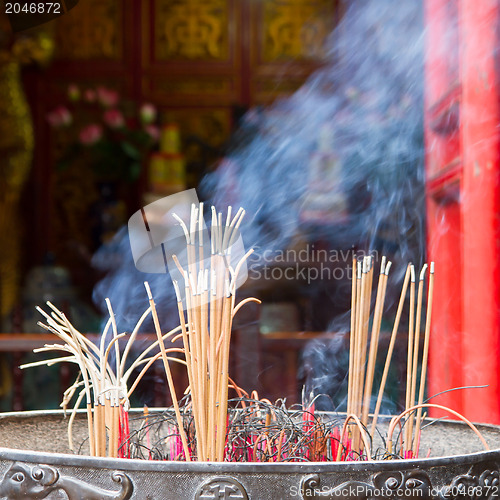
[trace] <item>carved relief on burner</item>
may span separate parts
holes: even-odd
[[[341,498],[348,500],[371,500],[377,498],[389,499],[394,498],[417,498],[428,500],[434,498],[430,478],[426,472],[418,470],[405,472],[393,471],[380,473],[373,475],[370,482],[354,481],[348,481],[331,488],[321,484],[320,479],[318,475],[311,475],[303,480],[301,486],[301,492],[303,499],[323,498],[331,500]]]
[[[62,475],[55,469],[46,465],[38,465],[32,466],[24,463],[16,462],[8,470],[0,483],[0,499],[17,500],[37,500],[47,498],[53,491],[62,490],[67,496],[68,500],[129,500],[133,492],[133,484],[130,478],[123,472],[113,472],[111,476],[112,481],[119,484],[121,488],[117,491],[106,490],[72,477]]]
[[[248,495],[244,487],[237,481],[231,478],[219,477],[210,480],[201,485],[196,494],[195,500],[208,500],[212,499],[229,500],[248,500]]]
[[[155,8],[155,51],[157,59],[162,60],[176,59],[219,60],[227,60],[229,51],[229,30],[228,26],[229,8],[229,0],[156,0],[154,4]]]
[[[432,499],[431,486],[431,482],[426,472],[415,470],[417,471],[403,472],[394,471],[376,474],[372,477],[370,482],[353,481],[348,481],[334,487],[330,488],[320,483],[320,479],[318,475],[311,475],[303,480],[301,486],[301,492],[303,499],[311,499],[315,498],[334,499],[342,498],[346,500],[370,500],[376,498],[419,498],[425,500]]]
[[[466,498],[470,500],[483,500],[498,499],[500,496],[499,486],[500,488],[500,475],[498,470],[494,465],[491,469],[487,469],[482,471],[474,472],[473,468],[466,474],[455,477],[450,485],[441,490],[439,498],[446,500],[456,500]]]

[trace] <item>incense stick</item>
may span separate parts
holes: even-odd
[[[361,421],[364,425],[367,425],[371,396],[373,387],[373,383],[378,347],[381,323],[385,300],[385,296],[388,273],[391,266],[391,261],[386,265],[386,258],[385,255],[382,259],[378,284],[376,301],[370,343],[370,349],[366,374],[365,388],[363,409],[363,413]]]
[[[428,266],[425,263],[420,272],[418,290],[417,305],[415,325],[413,356],[413,361],[411,381],[411,389],[410,400],[412,405],[414,405],[415,401],[417,377],[420,337],[421,317],[422,310],[423,290],[425,275]],[[414,416],[412,413],[410,417],[408,434],[411,440],[413,432]],[[412,447],[413,456],[419,451],[415,449],[418,436],[415,436]]]
[[[190,454],[184,429],[182,417],[181,417],[178,403],[174,384],[162,337],[159,321],[156,310],[156,306],[148,283],[144,283],[146,289],[152,313],[155,330],[157,334],[160,350],[162,357],[174,409],[179,427],[179,431],[185,456],[187,461],[191,460]]]
[[[413,364],[414,338],[414,326],[415,304],[415,272],[414,265],[410,265],[410,298],[409,321],[407,348],[407,369],[405,407],[407,409],[412,406],[411,395],[412,382]],[[410,431],[411,427],[408,419],[412,419],[412,415],[408,415],[407,424],[405,427],[404,440],[405,451],[410,448],[411,436]]]
[[[374,435],[384,392],[390,365],[400,321],[407,289],[408,283],[410,276],[410,265],[408,265],[404,280],[399,303],[394,323],[387,355],[381,382],[379,388],[379,390],[372,422],[371,433],[372,437]]]
[[[352,268],[352,278],[351,301],[351,317],[349,357],[348,387],[347,414],[352,413],[353,382],[354,376],[354,348],[356,340],[355,332],[356,328],[357,286],[357,258],[354,254]]]
[[[429,286],[427,300],[427,308],[425,329],[424,338],[424,343],[421,374],[420,380],[418,404],[422,406],[424,397],[427,367],[430,338],[430,330],[432,314],[432,307],[434,283],[434,262],[431,262],[430,267]],[[420,431],[422,408],[419,408],[417,411],[415,431],[415,435],[418,436]]]

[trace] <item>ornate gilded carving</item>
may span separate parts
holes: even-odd
[[[207,144],[215,148],[219,147],[225,143],[229,136],[231,130],[230,115],[229,110],[215,109],[199,109],[187,110],[172,110],[168,112],[168,121],[173,121],[178,123],[183,137],[190,136],[197,136]]]
[[[264,31],[263,60],[268,61],[279,59],[317,59],[324,56],[324,44],[333,26],[334,20],[334,11],[336,2],[329,0],[267,0],[262,3],[264,11]]]
[[[61,490],[66,493],[68,500],[127,500],[131,498],[133,491],[133,483],[127,475],[121,472],[112,472],[111,479],[116,483],[120,484],[121,488],[117,491],[106,490],[71,477],[60,475],[58,471],[50,466],[42,465],[30,466],[24,463],[15,462],[9,469],[0,483],[0,498],[6,498],[10,500],[34,500],[43,499],[56,490]]]
[[[160,60],[177,59],[190,59],[227,60],[229,51],[229,9],[228,0],[155,0],[155,48],[156,58]]]
[[[123,9],[127,8],[122,0],[88,0],[80,2],[76,8],[56,21],[56,57],[62,59],[120,59],[122,55],[122,41],[121,37],[126,35],[125,31],[122,26]]]
[[[204,94],[208,93],[213,94],[223,94],[231,90],[231,83],[229,80],[210,78],[196,78],[186,77],[179,79],[168,78],[162,79],[155,79],[151,81],[151,85],[156,91],[160,91],[165,93],[174,94],[190,95],[191,94]]]
[[[248,500],[248,495],[244,487],[236,480],[229,478],[214,478],[201,485],[196,494],[195,500],[221,499],[234,500],[232,499]]]

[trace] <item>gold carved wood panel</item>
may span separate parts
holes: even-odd
[[[219,108],[210,108],[184,109],[170,109],[166,114],[166,121],[173,121],[178,124],[183,138],[190,135],[196,136],[208,145],[216,149],[221,147],[228,138],[231,130],[231,113],[229,109]]]
[[[332,0],[267,0],[260,4],[263,21],[261,27],[262,47],[261,60],[267,62],[286,59],[320,59],[325,56],[325,42],[333,27],[335,18],[336,2]]]
[[[133,35],[124,31],[123,22],[124,10],[131,5],[124,0],[83,0],[68,13],[56,20],[56,58],[68,60],[80,60],[103,59],[120,60],[123,56],[123,37]]]
[[[161,105],[171,105],[178,106],[179,104],[200,106],[231,105],[238,101],[239,97],[236,87],[236,77],[231,76],[203,75],[192,76],[188,75],[170,75],[166,76],[143,77],[143,93]]]
[[[230,52],[229,0],[154,0],[154,44],[155,60],[161,61],[176,60],[185,60],[224,61],[229,58]]]
[[[331,40],[330,36],[339,18],[339,2],[335,0],[268,0],[256,2],[249,0],[249,4],[251,23],[250,34],[249,101],[251,105],[266,105],[278,98],[292,94],[305,82],[310,75],[324,64],[328,51],[328,44]]]

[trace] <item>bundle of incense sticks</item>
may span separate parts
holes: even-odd
[[[210,255],[205,255],[205,247],[203,241],[203,203],[198,206],[192,205],[188,226],[179,216],[174,215],[184,231],[187,248],[187,261],[184,268],[174,254],[173,258],[184,280],[185,306],[183,302],[179,283],[174,280],[190,391],[196,432],[196,456],[199,461],[223,461],[226,437],[229,378],[228,374],[232,323],[234,315],[240,307],[249,301],[261,302],[253,298],[246,299],[235,306],[235,293],[239,274],[244,263],[253,250],[248,251],[233,267],[233,246],[238,238],[240,225],[245,213],[243,209],[239,209],[235,216],[231,218],[232,208],[228,207],[224,225],[222,215],[212,208]]]
[[[361,261],[353,260],[350,348],[347,408],[347,420],[356,422],[354,429],[349,431],[347,438],[351,449],[360,456],[366,447],[366,439],[369,434],[374,437],[377,423],[407,292],[410,280],[410,306],[409,311],[406,410],[415,404],[420,337],[424,282],[427,264],[421,269],[415,313],[415,268],[410,263],[407,267],[387,352],[375,407],[372,417],[371,432],[367,432],[375,369],[379,345],[381,323],[384,307],[388,277],[391,263],[382,258],[372,319],[371,336],[369,333],[373,276],[373,258],[368,256]],[[434,276],[434,263],[431,262],[422,361],[419,390],[418,405],[423,403],[429,342]],[[413,457],[418,454],[419,435],[422,418],[422,406],[413,414],[409,413],[407,424],[404,431],[404,456]],[[415,429],[415,439],[411,438]],[[341,439],[345,438],[343,429]]]
[[[109,317],[102,334],[99,345],[95,345],[74,327],[65,315],[51,303],[47,302],[51,315],[38,307],[38,311],[45,317],[46,323],[38,322],[39,325],[51,332],[64,342],[63,344],[46,344],[43,348],[34,349],[35,353],[43,352],[62,351],[70,354],[62,357],[51,358],[23,365],[23,369],[35,366],[44,365],[50,366],[62,362],[76,363],[80,369],[80,373],[74,384],[65,391],[61,406],[66,410],[73,397],[78,393],[68,425],[69,448],[73,450],[72,427],[77,410],[85,397],[87,413],[89,449],[92,456],[108,456],[113,457],[126,456],[119,450],[128,437],[128,416],[129,398],[146,371],[162,354],[149,354],[168,338],[173,336],[180,331],[180,326],[163,335],[160,340],[152,343],[125,369],[127,360],[139,330],[145,320],[152,312],[151,306],[144,312],[130,335],[118,334],[115,318],[109,299],[106,299]],[[129,381],[134,371],[143,365],[145,365],[129,389]],[[127,338],[124,349],[120,349],[119,340]],[[109,362],[110,351],[114,351],[114,363]],[[177,348],[168,348],[167,353],[182,351]],[[106,344],[111,329],[111,340]],[[176,358],[168,358],[179,362],[183,362]]]

